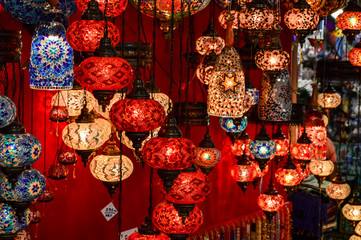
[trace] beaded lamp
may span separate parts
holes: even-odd
[[[245,79],[242,65],[240,57],[235,48],[232,47],[234,42],[232,28],[232,21],[228,21],[228,24],[226,36],[226,46],[218,56],[215,65],[213,74],[208,89],[207,111],[209,115],[213,116],[238,118],[243,116],[244,111],[245,87]]]
[[[199,147],[196,148],[196,157],[195,157],[193,162],[201,169],[203,173],[208,174],[209,174],[209,172],[213,170],[214,166],[221,160],[221,152],[219,149],[215,148],[215,144],[214,143],[211,139],[208,126],[207,125],[207,130],[203,140],[200,142]]]
[[[183,222],[182,218],[172,204],[166,201],[163,201],[156,206],[153,211],[152,220],[157,229],[158,229],[162,232],[166,233],[172,240],[178,239],[179,240],[184,240],[188,238],[188,235],[197,231],[203,222],[203,215],[201,211],[196,204],[192,211],[191,211],[188,218],[186,218]]]
[[[300,0],[294,4],[294,7],[286,12],[284,16],[284,21],[286,26],[295,34],[301,45],[305,42],[305,39],[312,31],[317,25],[319,21],[319,15],[311,8],[310,4],[308,4],[306,0]]]
[[[82,20],[76,21],[71,24],[67,30],[66,34],[66,38],[71,47],[76,51],[93,52],[99,47],[101,38],[104,36],[105,27],[106,23],[105,24],[103,13],[99,9],[99,5],[96,0],[89,1],[87,10],[82,14]],[[120,33],[117,27],[112,23],[108,22],[107,30],[108,32],[108,36],[111,40],[111,44],[114,48],[120,40]]]
[[[327,185],[326,190],[327,195],[332,199],[333,199],[340,202],[338,203],[341,203],[341,201],[347,198],[351,192],[351,189],[349,185],[343,179],[339,171],[337,174],[335,178],[333,179],[331,183]]]
[[[348,3],[347,7],[343,9],[343,12],[339,15],[338,15],[336,19],[338,28],[340,28],[345,35],[351,46],[353,42],[354,41],[356,36],[360,33],[361,27],[361,8],[356,0],[350,0]]]
[[[103,183],[108,189],[108,191],[111,197],[115,192],[117,187],[120,183],[120,175],[122,180],[126,179],[132,174],[133,170],[133,164],[131,160],[127,157],[121,154],[119,149],[116,144],[112,136],[107,145],[104,149],[101,155],[95,156],[91,162],[89,167],[90,171],[95,178],[103,182]]]
[[[73,68],[73,62],[74,54],[73,50],[68,43],[65,36],[66,30],[60,19],[64,16],[59,8],[52,7],[47,12],[43,21],[37,28],[33,37],[31,46],[29,72],[30,78],[30,88],[44,90],[61,90],[72,89],[74,77]]]
[[[102,121],[96,121],[93,116],[93,115],[89,113],[88,109],[84,106],[78,118],[72,123],[66,126],[63,130],[62,137],[65,144],[69,147],[73,148],[80,155],[85,167],[88,160],[89,155],[102,145],[109,139],[110,135],[109,131]]]
[[[338,107],[340,105],[341,101],[341,97],[336,91],[332,85],[331,82],[328,82],[328,84],[323,93],[320,94],[319,93],[317,102],[320,107],[325,111],[328,118],[330,118],[330,116],[334,109]]]
[[[358,195],[357,191],[356,191],[353,196],[348,202],[348,203],[344,205],[342,209],[342,213],[346,219],[350,222],[351,226],[355,228],[359,221],[360,223],[361,219],[361,202]]]
[[[120,15],[126,9],[128,1],[124,0],[97,0],[97,1],[99,4],[99,9],[104,12],[105,12],[106,17],[115,17]],[[75,0],[76,4],[79,10],[84,11],[88,8],[88,2],[89,4],[90,0]],[[106,12],[105,10],[105,6],[107,6]]]
[[[232,166],[231,169],[231,175],[241,189],[242,189],[243,193],[245,193],[249,185],[253,180],[255,176],[254,171],[256,171],[254,165],[252,165],[250,157],[246,155],[244,150],[244,153],[240,156],[236,156],[237,162],[237,164]]]
[[[262,122],[262,126],[260,131],[256,136],[254,140],[250,142],[249,147],[251,153],[255,159],[259,164],[259,167],[263,170],[272,156],[276,153],[276,144],[269,136],[266,131],[264,124]]]
[[[0,128],[6,127],[14,121],[16,117],[16,106],[14,102],[11,99],[4,95],[0,95]]]

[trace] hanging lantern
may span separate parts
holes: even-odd
[[[56,108],[57,107],[61,108],[66,107],[67,110],[69,115],[69,118],[74,119],[80,115],[81,113],[82,107],[83,107],[85,103],[87,108],[91,112],[96,105],[97,105],[96,100],[92,94],[88,91],[84,90],[75,82],[74,81],[74,86],[72,90],[62,91],[60,91],[53,96],[51,103],[52,108]]]
[[[40,24],[36,30],[32,40],[31,47],[29,72],[30,78],[30,88],[34,89],[49,90],[59,90],[72,89],[74,77],[73,74],[73,60],[74,54],[73,50],[67,42],[65,35],[66,30],[64,26],[58,19],[64,16],[60,10],[52,6],[49,11],[46,13],[45,20]]]
[[[69,114],[67,108],[64,106],[53,106],[50,111],[49,114],[49,119],[54,122],[64,122],[68,120],[69,116]]]
[[[258,41],[264,37],[264,33],[271,30],[275,29],[279,24],[279,19],[280,17],[278,13],[272,9],[269,3],[261,0],[254,0],[251,2],[246,4],[246,8],[243,8],[239,13],[239,23],[242,28],[248,31],[248,33],[252,41]]]
[[[250,152],[249,147],[251,140],[248,134],[244,131],[243,130],[241,134],[240,134],[232,145],[231,148],[232,153],[237,156],[242,156],[244,152],[244,154],[250,157],[253,157]]]
[[[208,174],[220,160],[221,158],[221,152],[219,149],[215,148],[215,144],[214,143],[211,139],[211,137],[209,133],[209,129],[207,126],[207,131],[205,135],[203,140],[200,142],[199,147],[196,148],[196,157],[193,162],[201,169],[203,173]]]
[[[236,165],[232,166],[231,171],[231,175],[233,178],[237,183],[244,193],[245,193],[248,188],[249,185],[253,180],[255,176],[254,172],[255,170],[255,166],[251,164],[250,157],[243,153],[242,156],[236,156],[237,161]]]
[[[14,102],[11,99],[4,95],[0,95],[0,128],[6,127],[14,121],[16,117],[16,106]]]
[[[342,209],[342,213],[346,219],[350,222],[351,226],[355,228],[359,221],[360,223],[361,219],[361,202],[357,193],[356,191],[353,196],[349,201],[348,203],[344,205]]]
[[[80,155],[85,167],[91,153],[105,143],[110,137],[109,127],[110,126],[103,125],[107,122],[108,125],[110,125],[110,123],[106,121],[99,121],[100,119],[95,120],[93,116],[89,113],[87,108],[84,106],[81,113],[77,119],[72,123],[66,126],[63,130],[62,137],[65,144],[69,147],[73,148]]]
[[[138,0],[131,0],[129,1],[137,10],[139,6],[140,12],[150,17],[154,17],[154,8],[156,8],[156,15],[155,17],[159,20],[160,28],[164,33],[164,37],[167,39],[170,39],[171,31],[171,25],[172,27],[171,19],[173,19],[173,24],[174,30],[183,19],[200,11],[208,5],[210,1],[206,0],[191,0],[187,2],[183,1],[174,1],[174,13],[172,18],[172,2],[168,0],[151,1],[145,0],[140,0],[140,4]]]
[[[199,54],[204,55],[208,55],[213,52],[216,54],[220,54],[222,50],[225,46],[225,42],[223,38],[220,37],[214,29],[214,25],[211,21],[208,26],[206,31],[203,33],[201,37],[197,39],[196,44],[196,49]]]
[[[110,114],[111,107],[117,102],[120,100],[125,98],[126,97],[126,93],[122,89],[120,93],[118,92],[115,93],[112,98],[109,102],[109,103],[106,107],[104,111],[103,106],[99,105],[98,106],[96,110],[100,115],[106,119],[108,119],[110,118],[109,114]]]
[[[338,107],[340,105],[341,101],[341,97],[332,86],[331,82],[328,82],[328,84],[323,93],[318,95],[318,99],[317,101],[319,106],[325,111],[328,118],[330,118],[330,116],[334,109]]]
[[[258,104],[257,112],[260,120],[273,122],[286,121],[291,120],[292,114],[292,91],[290,83],[290,75],[287,69],[286,69],[281,72],[277,76],[273,77],[270,75],[264,73],[261,84],[261,92]]]
[[[275,177],[278,183],[285,187],[286,190],[288,194],[292,193],[294,190],[296,185],[297,185],[302,181],[302,177],[297,167],[292,161],[291,155],[289,152],[288,156],[287,161],[284,166],[276,170],[275,175]]]
[[[356,67],[360,67],[361,65],[361,44],[359,41],[356,46],[349,51],[348,56],[348,60],[350,61],[352,65]]]
[[[213,75],[208,88],[208,92],[207,111],[209,115],[213,116],[237,118],[242,117],[245,110],[243,106],[244,105],[245,91],[245,79],[242,65],[240,57],[235,48],[232,47],[234,42],[232,28],[231,30],[232,21],[228,21],[228,24],[226,36],[226,46],[222,51],[222,52],[217,58],[214,69]]]
[[[69,147],[63,142],[61,147],[57,156],[57,162],[64,165],[72,165],[76,163],[77,161],[77,156],[75,150]]]
[[[250,142],[249,147],[251,153],[255,159],[259,164],[259,167],[263,170],[272,156],[276,153],[276,144],[269,136],[266,131],[264,124],[263,123],[260,131],[256,136],[254,140]]]
[[[355,229],[355,233],[359,235],[361,235],[361,222],[360,222],[356,225]]]
[[[46,178],[46,183],[47,181],[46,187],[42,195],[37,198],[37,202],[50,202],[54,200],[54,192],[52,188],[50,183],[50,179],[47,178],[47,175]]]
[[[306,128],[304,128],[304,130],[301,136],[297,141],[297,143],[293,144],[291,147],[290,151],[292,156],[296,161],[296,162],[300,163],[303,169],[306,167],[306,166],[310,161],[312,157],[312,143],[310,139],[308,137],[306,132]]]
[[[263,176],[268,172],[269,168],[269,164],[267,165],[266,166],[263,171],[260,169],[259,164],[255,161],[254,160],[250,162],[254,167],[254,172],[253,170],[254,175],[253,178],[253,183],[254,189],[256,189],[258,185],[258,184]]]
[[[34,136],[25,132],[25,129],[21,123],[17,121],[13,121],[11,124],[6,127],[1,129],[0,140],[0,167],[2,167],[2,171],[6,174],[10,183],[15,184],[20,174],[25,168],[25,167],[29,166],[39,159],[42,149],[40,141]]]
[[[271,181],[268,187],[263,194],[262,194],[257,198],[257,202],[258,206],[262,209],[267,216],[270,222],[273,217],[281,208],[284,204],[284,200],[282,196],[283,195],[278,194],[278,193],[274,187],[272,181]]]
[[[29,224],[31,220],[31,213],[30,209],[26,209],[24,216],[20,217],[17,216],[17,213],[14,208],[10,205],[6,203],[0,203],[0,216],[2,216],[0,219],[0,238],[3,239],[9,240],[14,239],[14,234],[17,232],[24,230]]]
[[[317,25],[319,21],[319,16],[311,7],[305,0],[300,0],[294,4],[294,7],[286,12],[284,16],[284,22],[287,27],[295,34],[302,46],[305,41],[305,39],[312,31]]]
[[[108,1],[104,0],[97,0],[97,1],[99,4],[99,8],[103,13],[105,9],[106,4],[107,6],[106,13],[106,17],[115,17],[120,15],[126,9],[128,1],[124,0],[112,0]],[[79,10],[84,11],[88,8],[88,2],[89,4],[90,0],[75,0],[76,4]]]
[[[343,12],[339,15],[338,15],[336,19],[337,23],[337,27],[340,28],[346,37],[350,45],[354,42],[356,36],[360,33],[361,27],[361,8],[358,4],[356,0],[350,0],[348,3],[347,7],[343,9]]]
[[[352,235],[349,239],[350,240],[361,240],[361,236],[356,235]]]
[[[67,167],[62,164],[58,163],[55,159],[55,163],[51,165],[50,166],[48,170],[48,178],[55,180],[62,180],[66,179],[69,171],[68,171]]]
[[[125,131],[127,136],[132,141],[137,155],[143,141],[147,137],[150,131],[155,129],[163,124],[165,117],[164,109],[161,104],[154,100],[149,98],[150,96],[143,84],[143,81],[138,77],[134,82],[132,91],[126,98],[120,100],[112,106],[110,113],[110,118],[115,127],[120,131]]]
[[[46,181],[44,176],[38,170],[34,169],[28,169],[21,173],[18,178],[15,184],[13,185],[6,176],[6,175],[0,172],[0,194],[1,198],[7,201],[16,202],[27,202],[29,206],[32,201],[36,199],[44,192],[46,185]]]
[[[80,65],[76,72],[77,78],[82,86],[93,91],[94,96],[98,99],[98,103],[102,106],[104,111],[114,94],[115,90],[123,89],[125,87],[130,84],[133,79],[133,70],[130,64],[125,60],[118,57],[115,49],[111,44],[111,40],[108,36],[107,30],[104,37],[100,41],[100,45],[95,51],[93,57],[86,58]],[[107,27],[108,22],[106,24]]]
[[[165,124],[158,133],[158,137],[152,138],[144,144],[142,151],[142,155],[145,162],[152,167],[157,169],[168,170],[178,170],[187,168],[191,166],[193,161],[195,157],[195,150],[196,148],[192,142],[188,139],[182,138],[181,133],[179,129],[176,125],[175,119],[169,115]]]
[[[309,168],[311,173],[318,179],[320,185],[321,183],[322,185],[323,180],[332,173],[334,169],[334,165],[331,160],[311,160],[311,161],[309,164]]]
[[[196,204],[192,211],[191,211],[188,218],[186,218],[183,222],[182,218],[172,204],[166,201],[163,201],[156,206],[153,211],[152,221],[157,228],[162,232],[166,233],[171,239],[176,240],[174,239],[184,240],[188,238],[188,234],[193,233],[198,230],[200,226],[203,222],[203,215],[201,211]]]
[[[277,130],[272,139],[276,144],[276,151],[275,156],[276,164],[278,164],[283,158],[285,156],[289,153],[289,141],[283,133],[280,125],[279,125]]]
[[[99,5],[97,1],[93,0],[88,2],[88,7],[86,11],[82,14],[82,20],[76,21],[71,24],[67,30],[66,34],[66,38],[71,47],[76,51],[93,52],[99,47],[101,38],[103,38],[106,24],[104,20],[103,13],[99,9]],[[120,40],[120,33],[117,27],[113,23],[109,22],[107,24],[108,36],[111,40],[111,44],[114,48]]]
[[[340,172],[337,172],[337,174],[335,178],[333,179],[331,183],[327,185],[326,190],[327,195],[332,199],[336,200],[337,201],[341,201],[347,198],[351,192],[351,189],[349,185],[343,180],[341,175]]]
[[[112,137],[108,144],[104,149],[101,155],[98,155],[94,157],[90,164],[90,171],[95,178],[103,182],[103,183],[108,189],[108,191],[111,197],[115,192],[117,187],[120,183],[120,175],[122,180],[126,179],[132,174],[133,170],[133,164],[131,160],[127,157],[121,154],[120,150],[116,145],[116,143]]]
[[[241,132],[243,132],[245,128],[246,128],[248,124],[247,118],[248,117],[244,116],[243,117],[236,120],[237,119],[229,118],[220,118],[219,122],[221,127],[226,133],[230,138],[232,142],[233,143]],[[237,125],[235,123],[236,121]]]

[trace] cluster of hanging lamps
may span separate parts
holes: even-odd
[[[338,28],[340,28],[346,37],[350,45],[352,45],[353,41],[354,41],[356,36],[360,33],[361,27],[361,8],[357,2],[356,0],[350,0],[347,5],[347,7],[343,9],[343,12],[339,15],[338,15],[336,19]]]
[[[31,47],[29,71],[30,77],[30,88],[34,89],[49,90],[61,90],[72,89],[74,77],[73,69],[73,65],[74,52],[66,40],[66,30],[63,24],[63,19],[64,15],[60,9],[55,6],[51,6],[41,23],[36,30],[32,40]]]
[[[73,49],[77,51],[89,52],[93,52],[99,47],[101,38],[103,38],[106,24],[104,20],[104,16],[101,10],[99,10],[99,4],[96,0],[92,0],[88,2],[88,8],[83,12],[82,16],[82,20],[79,20],[72,23],[67,30],[66,34],[66,38],[68,42]],[[111,40],[112,46],[116,46],[120,40],[120,33],[117,27],[112,23],[108,22],[107,30],[108,32],[108,36]]]
[[[284,16],[284,23],[296,36],[298,40],[301,45],[305,42],[305,39],[312,31],[317,25],[319,21],[319,16],[316,11],[313,10],[310,5],[306,0],[300,0],[294,4],[293,8],[287,11]]]
[[[216,164],[220,161],[221,157],[221,152],[220,150],[216,148],[214,143],[211,139],[211,135],[210,135],[208,126],[207,125],[207,130],[203,140],[201,141],[199,145],[196,149],[196,158],[194,159],[194,163],[201,169],[203,173],[207,174],[211,171],[212,171]]]

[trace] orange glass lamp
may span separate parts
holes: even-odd
[[[353,235],[348,239],[351,240],[361,240],[361,236],[357,235]]]
[[[342,213],[346,219],[350,222],[351,226],[355,228],[357,224],[361,221],[361,202],[358,195],[357,190],[356,190],[353,196],[349,201],[348,203],[344,205],[342,209]]]
[[[237,138],[232,145],[231,148],[232,153],[237,156],[242,156],[244,152],[247,156],[252,157],[253,157],[251,153],[250,154],[249,145],[251,141],[251,140],[248,134],[244,131],[242,131],[242,132]]]
[[[361,67],[361,42],[359,42],[348,54],[348,58],[352,65],[356,67]]]
[[[356,0],[350,0],[346,8],[344,8],[343,12],[336,18],[337,24],[337,25],[342,31],[346,37],[350,45],[352,45],[352,44],[355,39],[356,35],[360,33],[361,27],[361,8],[358,4]]]
[[[306,166],[310,161],[312,157],[312,142],[308,137],[306,132],[306,128],[304,128],[304,130],[301,136],[297,141],[297,143],[293,144],[291,147],[290,151],[292,156],[296,161],[297,163],[301,164],[301,165],[304,170]]]
[[[200,55],[208,55],[213,52],[216,54],[220,54],[222,50],[225,46],[225,42],[223,38],[219,37],[218,33],[216,32],[214,28],[214,23],[210,22],[207,29],[202,35],[201,37],[197,39],[196,44],[196,49]]]
[[[294,191],[296,186],[302,181],[302,177],[297,167],[293,162],[291,156],[290,152],[288,155],[287,161],[284,166],[276,170],[275,175],[277,182],[283,186],[289,195]]]
[[[355,229],[355,233],[360,236],[361,236],[361,221],[356,225]]]
[[[250,157],[243,153],[242,156],[236,156],[237,161],[236,165],[232,166],[231,171],[231,175],[241,189],[242,189],[243,193],[245,193],[248,188],[249,185],[253,180],[255,176],[254,171],[255,171],[255,167],[256,166],[252,165]]]
[[[284,199],[277,191],[274,187],[272,180],[271,181],[268,187],[264,192],[264,193],[260,195],[257,199],[257,203],[258,205],[263,211],[267,216],[269,222],[271,222],[273,217],[281,208],[284,204]]]
[[[289,141],[283,133],[280,124],[275,134],[273,135],[273,139],[272,139],[276,144],[276,152],[274,156],[275,156],[274,158],[276,162],[276,166],[289,152]]]
[[[310,5],[306,0],[300,0],[294,4],[293,8],[287,11],[284,16],[284,20],[285,24],[289,29],[293,31],[302,46],[305,41],[305,39],[312,31],[317,25],[319,21],[319,16],[316,11],[313,10]]]

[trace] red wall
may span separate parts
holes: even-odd
[[[77,177],[73,177],[73,167],[69,168],[69,174],[67,180],[51,181],[55,194],[55,200],[49,203],[35,203],[36,208],[40,210],[43,215],[38,227],[33,226],[29,228],[34,238],[45,240],[66,240],[84,239],[88,240],[109,239],[117,239],[119,220],[117,216],[107,222],[100,211],[111,201],[118,207],[118,191],[113,200],[109,196],[106,189],[101,182],[93,178],[88,168],[84,168],[80,161],[76,166],[74,172]],[[222,149],[222,160],[209,175],[212,183],[212,190],[206,201],[199,205],[204,214],[204,227],[259,210],[255,200],[259,194],[259,189],[255,190],[251,186],[244,195],[230,175],[230,168],[236,161],[230,150],[231,142],[219,126],[218,118],[210,117],[210,131],[217,148]],[[29,87],[28,72],[26,71],[24,92],[25,104],[22,108],[24,115],[24,123],[28,131],[33,133],[41,142],[44,148],[42,156],[33,167],[40,170],[47,169],[54,160],[57,140],[56,131],[57,126],[48,119],[51,98],[56,92],[32,91]],[[121,207],[121,227],[122,231],[139,226],[143,221],[147,213],[149,190],[149,167],[141,168],[140,164],[135,163],[135,159],[129,150],[125,150],[125,154],[133,160],[135,168],[133,173],[123,184]],[[25,62],[29,58],[31,37],[22,25],[4,11],[0,11],[1,26],[6,29],[22,29],[23,50],[22,61]],[[137,42],[137,11],[129,4],[125,12],[125,42]],[[163,68],[170,72],[170,42],[163,39],[161,31],[157,28],[156,55]],[[178,94],[180,63],[179,50],[180,41],[179,28],[175,31],[174,74],[173,102],[178,102]],[[199,37],[208,25],[209,13],[208,7],[194,17],[195,38]],[[170,79],[157,64],[156,75],[156,82],[163,92],[168,93]],[[189,101],[202,101],[202,96],[197,79],[195,77],[190,86]],[[205,127],[192,127],[190,137],[197,146],[205,133]],[[148,41],[152,42],[153,21],[151,17],[143,16],[144,27]],[[157,187],[159,180],[155,173],[153,191],[155,205],[163,199]],[[259,88],[260,84],[261,72],[257,71],[251,71],[251,81]],[[183,52],[186,53],[186,44],[188,29],[188,18],[184,23]],[[247,130],[251,138],[254,138],[256,130],[255,125],[250,124]],[[186,83],[186,63],[183,59],[183,77],[182,82]],[[76,13],[70,20],[70,22],[80,18],[80,13]],[[285,41],[284,48],[289,51],[291,41]],[[122,32],[120,19],[117,19],[117,26]],[[217,25],[218,32],[224,35],[224,30]],[[64,125],[60,124],[59,135]],[[31,112],[33,108],[33,119],[31,119]],[[182,94],[184,100],[185,93],[183,89]],[[191,70],[191,77],[195,74]]]

